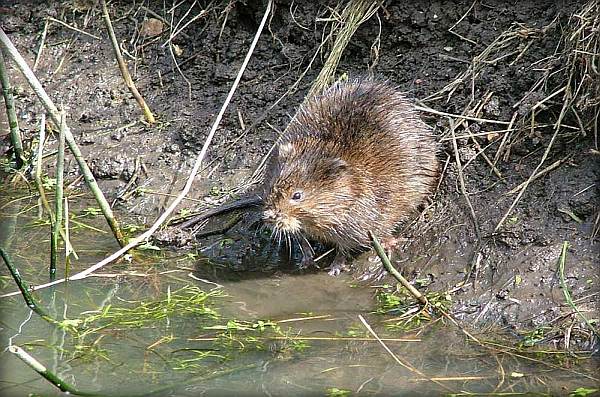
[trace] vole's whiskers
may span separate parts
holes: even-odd
[[[288,254],[289,258],[292,258],[292,243],[290,235],[290,233],[288,232],[285,233],[286,240],[288,247]]]
[[[310,254],[314,255],[315,253],[314,249],[307,238],[301,233],[297,234],[306,242],[306,246],[309,247],[310,251],[311,251]],[[300,244],[301,249],[302,247],[302,245],[304,244]]]
[[[262,233],[266,226],[264,223],[261,223],[260,226],[255,229],[254,234],[254,240],[256,240],[257,236],[257,235],[262,234]]]
[[[294,233],[292,236],[293,240],[298,243],[299,247],[303,257],[307,256],[304,250],[303,244],[301,244],[298,237],[300,237],[302,236],[298,233]]]

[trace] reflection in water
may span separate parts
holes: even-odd
[[[0,302],[2,313],[0,339],[3,350],[11,342],[23,347],[63,379],[82,390],[120,395],[152,391],[169,384],[182,384],[195,377],[225,369],[241,369],[224,376],[196,382],[158,394],[183,396],[210,395],[342,395],[345,390],[362,395],[436,395],[447,391],[417,373],[398,365],[366,331],[357,316],[363,315],[390,349],[405,362],[454,391],[467,390],[471,392],[563,391],[594,383],[586,373],[594,363],[587,362],[577,371],[553,371],[549,366],[504,355],[495,359],[488,351],[468,343],[460,331],[439,321],[408,335],[387,330],[385,326],[387,317],[375,314],[375,287],[356,281],[350,273],[334,278],[317,271],[301,272],[289,266],[281,268],[272,263],[264,265],[278,255],[252,247],[254,261],[265,261],[262,268],[255,263],[242,272],[234,272],[224,259],[238,254],[246,236],[234,236],[233,243],[222,244],[219,253],[208,250],[209,258],[196,255],[164,252],[138,256],[133,263],[117,263],[103,269],[93,277],[37,292],[36,297],[54,317],[87,321],[71,325],[79,327],[77,332],[69,332],[49,324],[30,312],[19,297],[3,298]],[[2,209],[0,219],[0,243],[10,252],[25,278],[31,284],[45,282],[47,275],[49,226],[35,224],[34,210],[23,212],[24,202],[16,202]],[[117,248],[110,234],[101,234],[84,226],[105,227],[99,219],[82,217],[71,231],[73,244],[81,259],[74,264],[73,273],[95,263]],[[23,395],[28,393],[59,394],[56,389],[4,350],[1,354],[0,391],[1,395]],[[199,294],[185,295],[191,286],[210,294],[205,301],[192,300]],[[15,290],[12,281],[3,277],[2,293]],[[206,306],[206,312],[187,311],[176,305],[182,302],[195,309]],[[135,324],[132,313],[126,310],[136,310]],[[213,295],[216,290],[226,296]]]

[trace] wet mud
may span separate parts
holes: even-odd
[[[163,3],[151,1],[144,8],[120,1],[111,3],[113,22],[138,88],[159,120],[155,126],[146,125],[118,70],[98,6],[86,1],[52,2],[45,6],[36,1],[6,1],[2,7],[2,27],[30,64],[34,61],[45,19],[50,15],[95,36],[82,34],[57,23],[50,23],[36,72],[53,101],[66,110],[70,126],[102,188],[120,216],[140,224],[150,224],[182,186],[233,81],[260,20],[265,5],[259,2],[206,5],[206,12],[168,44],[168,21],[158,23],[158,35],[148,23],[148,9],[167,16]],[[498,233],[493,231],[512,203],[516,194],[508,192],[530,177],[552,137],[552,128],[531,134],[524,127],[511,142],[510,153],[495,163],[500,178],[478,153],[484,145],[492,159],[501,142],[503,125],[471,122],[469,132],[482,134],[478,144],[467,138],[457,139],[465,185],[475,214],[476,228],[461,188],[451,140],[442,134],[448,123],[447,117],[423,112],[423,119],[432,127],[444,145],[439,159],[446,164],[439,188],[413,222],[399,228],[400,247],[394,254],[395,265],[411,280],[428,279],[426,290],[452,290],[453,314],[474,327],[498,326],[515,332],[574,317],[566,305],[556,269],[564,240],[568,242],[565,272],[567,286],[590,318],[597,318],[597,296],[600,286],[598,237],[592,237],[598,226],[598,154],[593,131],[567,129],[559,134],[544,165],[560,160],[560,165],[531,183]],[[383,9],[360,27],[346,49],[337,70],[352,77],[371,73],[391,81],[408,95],[441,112],[459,114],[476,99],[490,95],[479,117],[509,122],[516,108],[525,111],[550,93],[541,89],[527,94],[542,73],[531,65],[553,55],[568,17],[583,2],[526,1],[510,4],[500,1],[470,3],[449,1],[385,2]],[[308,2],[279,1],[210,148],[204,170],[197,179],[185,207],[195,209],[217,204],[247,181],[296,110],[322,66],[330,44],[319,47],[331,26],[323,19],[331,9]],[[250,214],[225,235],[196,239],[177,231],[160,239],[207,256],[231,273],[264,277],[267,284],[278,272],[303,274],[294,265],[295,250],[279,249],[257,225],[255,214]],[[513,62],[491,62],[482,69],[474,84],[460,84],[452,94],[436,99],[429,98],[454,80],[498,35],[516,26],[543,29],[520,58],[512,54]],[[19,118],[28,143],[36,136],[42,108],[20,75],[12,68]],[[376,282],[370,252],[356,257],[350,276],[367,287]],[[324,285],[303,288],[307,302],[327,291]],[[79,172],[71,157],[67,161],[67,183],[77,180]],[[558,114],[552,107],[539,115],[539,123],[554,123]],[[134,190],[122,191],[135,176]],[[210,221],[215,228],[228,217]],[[2,135],[2,151],[7,149],[7,136]],[[474,274],[460,287],[471,267]],[[565,124],[578,125],[571,115]],[[189,6],[176,12],[180,19]],[[50,137],[49,150],[56,145],[55,139]]]

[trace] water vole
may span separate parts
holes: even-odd
[[[437,143],[429,128],[420,118],[411,102],[389,84],[377,80],[363,79],[338,83],[303,104],[280,139],[267,167],[263,189],[260,195],[263,201],[262,219],[271,226],[277,238],[294,239],[301,243],[304,266],[313,261],[308,240],[313,239],[334,246],[338,252],[331,271],[337,273],[351,252],[370,247],[369,230],[381,239],[389,239],[395,227],[407,217],[433,189],[438,174]]]

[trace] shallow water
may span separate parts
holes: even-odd
[[[232,272],[211,258],[179,252],[152,252],[137,257],[131,264],[122,262],[104,267],[93,277],[38,291],[35,296],[55,318],[83,318],[108,307],[132,307],[143,301],[163,299],[185,286],[195,286],[206,292],[220,291],[223,296],[208,297],[206,304],[220,314],[218,319],[175,313],[137,328],[122,324],[95,330],[79,338],[46,322],[27,308],[20,296],[1,299],[0,366],[0,395],[42,394],[48,396],[62,394],[5,349],[11,343],[22,347],[64,380],[82,391],[114,395],[128,395],[146,393],[173,385],[169,390],[162,390],[156,395],[322,395],[335,395],[333,388],[363,395],[435,395],[453,392],[501,392],[534,391],[563,394],[578,387],[594,385],[594,361],[584,360],[568,370],[511,355],[494,354],[469,342],[457,328],[439,321],[430,324],[417,333],[393,332],[385,328],[385,321],[391,317],[373,314],[376,307],[375,288],[371,285],[357,282],[351,273],[332,278],[324,272],[301,272],[287,266],[275,271]],[[33,284],[47,282],[49,226],[36,224],[36,201],[28,198],[13,201],[5,197],[0,204],[0,245],[9,252],[27,282]],[[110,234],[98,232],[82,224],[108,230],[98,217],[79,217],[72,223],[71,238],[81,260],[72,262],[72,272],[81,270],[100,260],[118,248]],[[282,333],[250,331],[245,332],[216,330],[211,326],[224,325],[234,319],[255,324],[260,320],[277,321]],[[380,337],[397,339],[384,342],[401,363],[396,361],[367,331],[358,316],[363,316]],[[15,291],[13,280],[3,275],[1,293]],[[282,334],[302,339],[303,345],[293,348]],[[83,214],[85,207],[80,198],[73,206],[73,214]],[[208,380],[196,379],[223,370],[234,371]],[[9,274],[3,266],[2,275]]]

